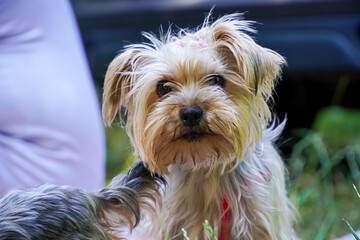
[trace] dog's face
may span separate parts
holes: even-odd
[[[274,84],[284,60],[280,55],[255,43],[245,32],[250,31],[249,22],[239,20],[240,15],[229,15],[218,20],[211,25],[206,22],[200,30],[190,33],[183,31],[176,37],[167,34],[163,39],[159,40],[152,36],[146,35],[153,44],[132,45],[114,59],[110,65],[105,78],[103,102],[103,116],[106,124],[110,125],[120,108],[125,107],[127,111],[127,130],[135,150],[135,154],[148,165],[149,169],[159,173],[165,172],[170,164],[181,164],[192,169],[211,168],[224,164],[239,162],[247,151],[253,147],[262,138],[262,126],[272,116],[266,102],[271,96]]]

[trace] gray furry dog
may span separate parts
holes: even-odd
[[[151,203],[156,200],[160,190],[160,186],[166,183],[164,179],[156,175],[151,175],[142,162],[137,162],[129,171],[125,176],[116,176],[109,185],[96,192],[89,192],[68,186],[59,186],[47,184],[28,190],[13,190],[0,200],[0,240],[9,239],[25,240],[35,239],[39,240],[52,239],[62,240],[63,239],[95,239],[100,240],[117,239],[121,239],[121,232],[119,228],[126,226],[131,229],[137,225],[140,220],[140,209],[144,208],[151,209]]]

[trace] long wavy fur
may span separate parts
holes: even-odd
[[[125,176],[116,176],[109,185],[96,192],[89,192],[68,186],[59,186],[48,184],[28,190],[13,190],[0,200],[0,239],[3,240],[29,240],[33,239],[42,240],[55,239],[59,240],[78,239],[96,239],[101,240],[122,239],[121,227],[128,227],[132,229],[140,222],[140,209],[146,208],[151,211],[152,201],[159,197],[160,186],[165,184],[165,180],[157,175],[152,176],[144,166],[142,162],[138,162],[129,171]]]

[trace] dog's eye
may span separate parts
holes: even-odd
[[[156,90],[157,95],[160,97],[161,97],[167,94],[172,91],[173,91],[173,88],[172,87],[168,85],[168,81],[164,80],[159,82],[158,82]]]
[[[223,88],[225,87],[225,81],[222,76],[218,75],[215,75],[211,76],[209,80],[206,82],[211,85],[215,85],[219,86]]]

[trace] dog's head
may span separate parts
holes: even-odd
[[[126,109],[127,130],[135,150],[135,154],[147,164],[150,170],[160,173],[167,171],[167,167],[172,164],[181,164],[192,169],[216,167],[220,164],[238,162],[262,137],[262,126],[272,117],[267,102],[271,96],[275,82],[285,61],[280,55],[255,43],[246,32],[253,32],[248,21],[241,20],[241,14],[233,14],[221,18],[209,25],[208,17],[200,29],[196,31],[181,30],[176,37],[168,33],[161,39],[145,33],[151,44],[130,45],[111,62],[105,77],[103,104],[103,116],[106,124],[110,126],[120,108]]]

